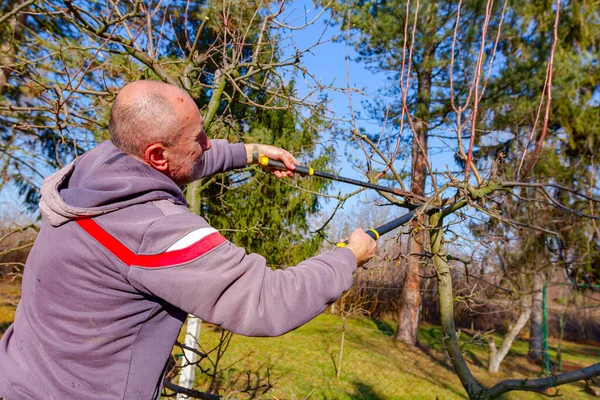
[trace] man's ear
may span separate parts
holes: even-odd
[[[166,151],[164,144],[159,142],[160,143],[154,143],[147,147],[144,153],[144,162],[148,165],[157,170],[163,172],[167,171],[169,167],[169,163],[165,153]]]

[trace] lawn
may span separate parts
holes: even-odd
[[[249,338],[235,335],[219,362],[221,394],[234,398],[249,398],[249,394],[240,392],[247,388],[248,380],[253,387],[269,384],[274,385],[266,394],[256,393],[257,398],[284,399],[466,399],[465,393],[442,350],[440,329],[436,326],[424,325],[419,330],[419,348],[412,348],[393,341],[393,328],[390,322],[362,319],[350,319],[346,334],[342,365],[339,379],[337,376],[341,338],[341,318],[335,315],[324,314],[297,330],[277,338]],[[539,377],[541,368],[526,361],[527,341],[517,341],[504,363],[498,376],[489,376],[485,368],[487,364],[487,344],[464,332],[460,336],[468,362],[475,377],[487,386],[506,378]],[[589,365],[600,361],[600,347],[593,344],[568,343],[563,343],[563,363],[566,370]],[[12,321],[20,290],[18,285],[0,282],[0,336]],[[200,339],[203,350],[208,351],[216,346],[221,335],[220,328],[203,323]],[[593,399],[591,395],[584,393],[582,382],[559,387],[564,399]],[[539,394],[516,392],[505,396],[505,399],[541,399],[546,397]],[[202,375],[197,377],[197,388],[203,391],[207,386],[208,379]],[[551,341],[551,356],[555,357],[556,341]],[[205,360],[202,365],[209,366]],[[183,341],[183,332],[179,340]]]
[[[425,325],[419,331],[419,348],[413,348],[394,342],[389,323],[364,319],[354,319],[350,321],[346,336],[344,356],[340,378],[336,376],[341,338],[341,320],[337,315],[323,314],[300,329],[278,338],[249,338],[235,335],[220,363],[220,367],[226,367],[221,375],[224,390],[221,394],[244,389],[249,376],[252,382],[266,383],[267,370],[273,387],[264,398],[281,399],[432,399],[466,399],[465,393],[442,350],[439,327]],[[502,372],[497,376],[489,376],[485,368],[487,364],[487,345],[462,332],[461,337],[473,373],[482,383],[489,385],[506,378],[534,378],[539,376],[541,368],[526,361],[527,341],[518,341],[502,366]],[[563,361],[570,368],[590,365],[600,360],[600,349],[594,346],[565,343],[563,347]],[[202,328],[200,341],[204,350],[208,351],[218,343],[221,330],[205,323]],[[593,397],[583,392],[584,384],[577,383],[559,387],[564,399],[584,399]],[[539,394],[519,392],[507,395],[504,399],[540,399],[545,397]],[[198,388],[206,388],[207,379],[197,378]],[[236,393],[232,398],[246,398]]]

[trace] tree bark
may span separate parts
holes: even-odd
[[[401,307],[397,327],[396,340],[411,345],[415,345],[417,341],[417,335],[422,309],[422,302],[420,290],[421,282],[421,255],[423,251],[423,244],[426,236],[424,231],[418,229],[420,221],[414,221],[412,226],[414,234],[410,236],[408,243],[407,268],[401,294]],[[415,114],[412,150],[411,192],[424,197],[427,174],[426,158],[428,145],[428,128],[430,116],[430,101],[432,78],[432,69],[431,64],[434,54],[434,50],[431,46],[425,49],[425,56],[421,64],[422,68],[419,74],[418,82],[417,109]]]
[[[454,301],[451,272],[448,263],[444,245],[443,219],[440,213],[431,216],[429,221],[431,226],[430,235],[431,249],[433,256],[433,261],[436,272],[438,287],[438,294],[441,324],[444,334],[442,341],[444,348],[449,356],[455,371],[461,382],[468,394],[470,399],[479,398],[479,395],[485,393],[485,387],[481,386],[471,373],[462,355],[462,350],[457,338],[455,324],[453,315],[454,311],[453,306]]]
[[[493,337],[489,337],[489,346],[490,350],[488,368],[488,373],[495,374],[499,372],[500,365],[508,353],[514,341],[520,332],[525,326],[531,315],[531,301],[530,296],[524,296],[521,299],[520,313],[516,322],[510,327],[509,331],[505,337],[499,352],[496,348]]]
[[[423,238],[423,233],[415,235],[411,235],[408,242],[408,252],[407,269],[401,293],[402,298],[396,336],[396,340],[414,346],[417,341],[417,334],[422,308],[422,302],[420,290],[421,281],[420,274],[420,257],[411,255],[414,254],[422,253],[422,246],[421,241]]]
[[[542,289],[543,289],[544,277],[543,273],[539,272],[533,276],[532,291],[532,296],[530,332],[529,347],[527,356],[529,360],[538,363],[542,363],[543,353],[542,343],[543,339],[542,327],[543,317],[542,302],[543,298]]]

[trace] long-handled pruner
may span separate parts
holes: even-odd
[[[391,188],[380,185],[341,176],[320,171],[317,171],[310,167],[296,165],[293,171],[294,173],[298,173],[302,175],[315,176],[355,185],[393,194],[406,197],[416,197],[415,194],[395,188]],[[274,160],[272,160],[265,156],[259,157],[259,164],[263,166],[270,167],[282,170],[288,170],[284,163]]]
[[[313,168],[299,165],[296,165],[293,172],[309,176],[316,176],[356,185],[403,196],[410,196],[415,194],[397,189],[387,187],[367,182],[357,180],[315,170]],[[379,227],[366,230],[365,232],[375,240],[379,239],[379,237],[405,224],[411,220],[417,212],[421,210],[422,206],[410,212]],[[272,160],[265,156],[259,158],[260,165],[283,170],[289,170],[281,161]],[[347,240],[336,244],[340,247],[345,247],[347,244]]]

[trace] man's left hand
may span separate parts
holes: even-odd
[[[284,171],[268,167],[263,167],[267,170],[272,173],[278,178],[290,177],[293,176],[293,171],[296,165],[300,164],[293,155],[289,152],[283,149],[274,146],[259,144],[258,147],[258,151],[259,157],[265,156],[272,160],[280,161],[284,163],[288,169],[287,171]],[[248,150],[252,151],[251,149],[252,145],[246,145]]]

